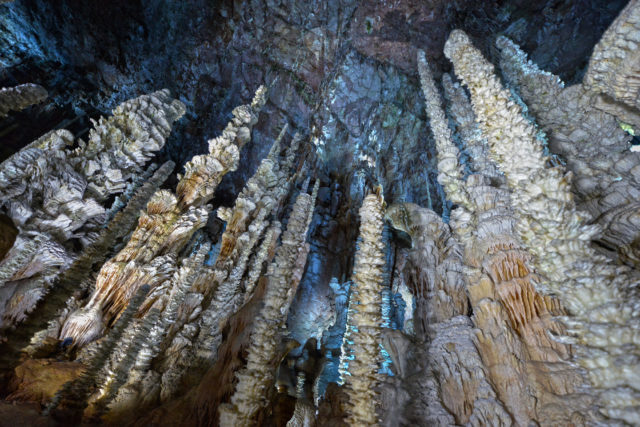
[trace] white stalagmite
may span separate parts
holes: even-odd
[[[584,413],[590,404],[590,399],[579,393],[583,379],[567,361],[571,354],[571,348],[549,338],[549,332],[557,334],[562,332],[562,326],[551,317],[565,313],[556,298],[540,295],[532,285],[539,280],[530,262],[530,256],[519,242],[515,228],[516,221],[511,203],[511,194],[502,175],[488,156],[488,143],[477,126],[471,104],[463,88],[445,74],[443,81],[445,96],[449,102],[449,111],[458,136],[471,155],[470,169],[475,173],[468,176],[465,183],[477,223],[469,236],[460,236],[464,244],[468,291],[473,311],[472,319],[477,329],[475,342],[498,396],[517,424],[528,424],[532,419],[542,425],[572,423],[576,413]]]
[[[350,347],[354,358],[348,362],[349,375],[344,378],[349,397],[347,408],[347,424],[354,426],[373,426],[379,423],[377,412],[379,405],[378,387],[382,379],[378,371],[380,367],[380,353],[382,314],[382,289],[385,258],[382,235],[383,229],[384,203],[381,195],[373,193],[366,196],[360,209],[360,240],[355,260],[349,308],[349,324],[353,327],[350,337],[353,342]]]
[[[610,112],[619,116],[622,120],[631,122],[640,131],[640,48],[640,0],[630,0],[613,23],[609,27],[594,48],[584,80],[585,84],[591,91],[602,94],[600,105]]]
[[[452,136],[442,106],[441,96],[435,85],[435,82],[423,51],[418,51],[418,69],[422,88],[425,100],[427,114],[430,120],[430,127],[433,133],[436,144],[438,163],[438,181],[444,188],[448,198],[454,203],[470,209],[469,198],[462,181],[463,173],[458,161],[459,150],[452,142]]]
[[[210,141],[210,153],[195,157],[185,166],[186,174],[179,181],[175,194],[168,190],[161,190],[155,193],[147,205],[146,212],[142,212],[137,226],[126,245],[119,253],[103,265],[97,278],[95,288],[87,304],[70,315],[61,329],[60,335],[62,339],[69,337],[74,340],[74,345],[81,346],[101,336],[105,329],[112,325],[125,308],[127,302],[144,283],[152,287],[148,299],[158,296],[154,289],[168,282],[173,274],[177,255],[184,247],[196,231],[206,224],[212,206],[206,204],[213,198],[214,191],[224,175],[238,166],[239,149],[250,139],[252,126],[257,122],[257,117],[266,100],[266,89],[261,86],[257,91],[252,103],[234,108],[234,117],[221,136]],[[143,310],[139,315],[144,315],[153,302],[149,301],[142,305]],[[137,110],[137,104],[124,109],[124,113]],[[148,105],[141,101],[140,106]]]
[[[18,86],[0,89],[0,119],[1,119],[7,116],[9,111],[20,111],[31,105],[37,104],[45,100],[48,96],[46,89],[39,85],[31,83],[27,83]]]
[[[169,350],[170,356],[166,360],[163,376],[162,398],[166,399],[174,394],[185,371],[189,368],[208,366],[215,360],[222,337],[222,329],[225,322],[240,306],[244,301],[243,280],[249,258],[269,223],[268,219],[287,194],[290,189],[293,160],[301,139],[299,134],[294,135],[285,160],[281,165],[279,160],[280,144],[287,130],[286,125],[275,141],[269,154],[260,164],[257,171],[248,181],[231,209],[219,208],[218,215],[227,222],[227,226],[221,238],[220,251],[213,267],[208,271],[203,272],[203,276],[198,282],[203,284],[192,291],[193,299],[186,300],[182,311],[189,316],[188,322],[175,336]],[[198,331],[196,336],[185,341],[185,334]],[[259,277],[253,277],[254,284]]]
[[[541,70],[527,58],[525,53],[506,37],[499,37],[496,43],[500,51],[500,67],[507,80],[519,93],[527,104],[530,112],[548,136],[550,150],[564,159],[567,167],[574,175],[573,184],[578,209],[588,212],[604,231],[596,238],[602,246],[609,248],[624,261],[631,265],[640,265],[640,160],[640,153],[630,151],[631,136],[621,128],[615,117],[596,108],[592,94],[582,83],[565,88],[557,76]]]
[[[252,345],[249,350],[246,367],[235,375],[238,381],[230,403],[220,406],[220,425],[224,427],[241,426],[250,426],[255,424],[254,416],[268,404],[267,395],[275,380],[276,361],[279,337],[282,333],[290,306],[303,273],[309,248],[306,239],[314,208],[319,182],[317,181],[312,195],[302,192],[296,200],[287,227],[282,236],[282,245],[277,249],[276,256],[267,273],[268,280],[263,307],[255,320],[251,338]]]
[[[523,117],[521,109],[511,98],[494,74],[494,68],[472,44],[468,36],[462,30],[452,32],[445,46],[445,55],[453,62],[456,74],[470,90],[474,109],[480,127],[488,140],[492,158],[504,173],[512,193],[512,200],[518,222],[517,229],[521,241],[534,256],[533,261],[537,271],[545,277],[538,285],[540,290],[557,294],[571,315],[564,318],[568,335],[565,340],[576,344],[576,360],[586,371],[596,397],[599,411],[608,418],[635,424],[640,423],[640,386],[636,383],[640,375],[640,351],[636,337],[638,328],[639,300],[628,292],[639,284],[626,268],[614,265],[605,258],[597,254],[590,244],[592,237],[599,231],[597,226],[585,226],[586,215],[576,210],[570,188],[570,178],[561,167],[549,168],[534,126]]]

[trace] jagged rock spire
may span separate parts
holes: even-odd
[[[631,136],[624,131],[613,116],[594,107],[593,95],[582,83],[565,88],[557,76],[541,70],[527,58],[525,53],[506,37],[499,37],[496,42],[500,52],[500,67],[508,82],[520,93],[537,122],[548,135],[550,150],[564,158],[567,168],[574,174],[573,187],[578,209],[588,212],[596,223],[602,227],[602,233],[596,237],[598,242],[629,265],[640,265],[640,225],[636,218],[640,209],[640,203],[637,199],[640,192],[640,153],[630,151]]]
[[[585,225],[586,216],[576,209],[570,189],[570,179],[561,167],[548,168],[541,144],[536,137],[536,130],[522,115],[521,108],[510,99],[509,92],[504,89],[494,73],[494,67],[485,60],[464,32],[457,30],[452,32],[445,46],[445,55],[453,62],[456,74],[470,90],[477,119],[489,142],[491,155],[505,175],[508,185],[512,190],[513,203],[518,221],[517,230],[522,242],[534,256],[534,266],[545,278],[539,285],[540,290],[556,293],[571,314],[564,320],[568,328],[566,341],[576,344],[576,361],[586,370],[600,413],[606,417],[632,423],[639,423],[640,390],[633,388],[634,380],[640,376],[636,359],[637,345],[630,339],[638,325],[638,301],[627,292],[639,283],[628,270],[614,265],[605,258],[597,254],[590,245],[591,238],[599,231],[597,226]]]
[[[373,426],[379,423],[377,412],[380,405],[377,388],[380,384],[382,378],[378,372],[380,365],[380,352],[382,317],[382,296],[383,270],[385,259],[382,235],[383,229],[384,203],[381,195],[374,193],[366,196],[360,209],[360,243],[356,254],[350,300],[348,324],[354,329],[350,335],[352,352],[354,359],[349,361],[348,374],[344,379],[349,395],[349,401],[347,407],[347,423],[354,426],[365,425]]]
[[[306,238],[312,216],[319,185],[317,180],[312,194],[301,193],[296,200],[287,227],[282,236],[282,244],[277,250],[275,259],[268,271],[268,280],[263,307],[254,323],[252,335],[252,343],[245,368],[237,374],[238,382],[230,404],[220,406],[220,426],[255,425],[254,418],[257,412],[267,404],[267,397],[275,379],[277,348],[277,338],[285,323],[288,311],[303,273],[309,248]]]

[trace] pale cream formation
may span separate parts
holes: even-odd
[[[118,212],[109,223],[99,234],[97,238],[78,255],[68,269],[59,276],[56,286],[56,292],[60,293],[62,287],[68,295],[66,306],[62,309],[62,313],[49,322],[47,328],[35,333],[28,352],[32,354],[38,351],[40,347],[45,346],[48,340],[59,336],[61,326],[65,321],[69,313],[79,307],[79,302],[76,297],[76,292],[86,290],[95,283],[95,279],[91,280],[94,266],[101,266],[109,256],[115,246],[131,232],[135,226],[141,211],[149,200],[171,173],[176,165],[170,161],[164,164],[145,180],[130,198],[125,207]]]
[[[5,88],[0,88],[0,119],[6,117],[10,111],[20,111],[32,105],[43,102],[48,96],[46,89],[39,85],[31,83],[27,83],[18,86]]]
[[[570,179],[561,167],[549,168],[534,126],[525,119],[519,106],[510,99],[509,92],[503,88],[494,73],[494,67],[486,61],[463,32],[456,29],[451,35],[445,46],[445,55],[453,62],[456,74],[470,90],[474,111],[481,129],[489,142],[491,156],[504,173],[512,193],[512,202],[518,222],[516,228],[521,241],[533,256],[533,264],[543,277],[537,284],[540,291],[557,294],[570,314],[563,319],[568,329],[561,341],[575,344],[576,362],[585,369],[600,413],[606,417],[636,424],[640,422],[640,391],[636,380],[640,377],[639,351],[637,341],[639,303],[628,291],[638,284],[626,268],[613,265],[609,260],[597,254],[589,243],[599,227],[585,225],[586,215],[576,209],[570,189]]]
[[[268,269],[266,290],[264,298],[264,305],[255,321],[251,335],[252,345],[249,350],[246,367],[236,374],[237,384],[230,403],[221,405],[219,409],[221,426],[248,426],[255,425],[254,416],[268,404],[269,390],[273,388],[275,381],[275,374],[277,363],[278,344],[282,335],[290,306],[303,274],[309,248],[307,233],[312,217],[319,184],[317,180],[312,195],[302,192],[296,200],[287,227],[282,236],[282,244],[278,247],[275,259]]]
[[[633,125],[636,131],[640,131],[640,0],[630,0],[626,7],[622,10],[617,18],[609,27],[595,47],[583,83],[592,91],[599,95],[597,106],[608,112]]]
[[[147,205],[146,212],[141,213],[138,225],[124,248],[114,257],[103,265],[97,278],[95,288],[88,303],[70,315],[61,329],[60,338],[73,338],[74,345],[81,346],[101,336],[105,329],[111,326],[123,311],[128,301],[142,285],[149,285],[151,290],[138,315],[143,316],[166,287],[161,287],[173,276],[176,266],[176,258],[195,232],[206,224],[211,207],[205,204],[213,197],[213,192],[225,173],[237,167],[239,148],[250,139],[250,128],[256,123],[259,110],[266,101],[264,87],[260,87],[251,105],[239,107],[234,110],[234,117],[221,136],[210,141],[210,154],[199,156],[185,166],[187,173],[179,182],[175,194],[167,190],[157,191]],[[160,286],[160,292],[154,290]]]
[[[355,259],[349,305],[348,325],[351,329],[349,338],[353,343],[349,346],[354,358],[348,362],[348,374],[344,379],[349,399],[346,409],[347,417],[346,421],[350,426],[379,425],[377,411],[380,405],[378,388],[382,381],[382,377],[378,372],[381,360],[380,352],[382,317],[382,298],[383,270],[385,262],[384,246],[382,237],[384,208],[384,201],[380,194],[373,193],[366,196],[359,211],[360,216],[359,243]]]
[[[204,370],[215,360],[222,337],[222,329],[227,319],[238,310],[245,299],[246,291],[254,286],[262,267],[263,256],[254,259],[258,273],[243,281],[250,257],[269,224],[269,218],[283,202],[290,189],[293,163],[301,138],[297,133],[286,151],[285,160],[281,163],[279,159],[281,141],[288,128],[284,126],[268,155],[260,164],[257,171],[247,182],[231,209],[219,208],[218,216],[227,222],[227,226],[221,238],[220,249],[214,266],[203,270],[181,310],[187,324],[174,326],[176,333],[168,349],[162,376],[162,398],[166,399],[175,394],[186,369],[199,367]],[[273,235],[263,237],[265,241],[273,239]]]
[[[385,331],[384,346],[392,357],[394,370],[400,379],[398,386],[407,392],[406,412],[401,408],[397,411],[407,424],[419,425],[425,422],[430,425],[510,425],[513,420],[498,397],[476,346],[473,325],[467,316],[468,306],[463,261],[460,249],[449,228],[434,211],[409,203],[391,205],[387,210],[386,217],[394,228],[405,231],[411,236],[412,247],[408,252],[403,271],[404,279],[416,299],[415,326],[415,338],[410,338],[398,331]],[[396,410],[392,407],[397,402],[390,402],[385,413]],[[395,425],[392,420],[384,425]]]
[[[424,52],[419,50],[417,59],[421,85],[426,102],[426,111],[430,121],[430,127],[433,133],[436,145],[438,161],[438,181],[444,188],[448,198],[454,203],[463,206],[466,210],[470,208],[468,196],[465,191],[462,179],[462,169],[458,162],[459,151],[452,141],[452,136],[442,106],[441,97],[434,80]]]
[[[201,206],[205,204],[213,197],[213,193],[222,178],[227,172],[236,170],[238,166],[240,149],[251,139],[251,129],[257,122],[259,113],[266,102],[266,87],[260,86],[256,92],[251,104],[237,107],[233,110],[233,118],[223,131],[222,135],[209,141],[209,154],[195,156],[185,166],[185,172],[176,189],[181,209],[191,206]]]
[[[47,133],[12,156],[0,165],[0,205],[5,208],[20,232],[14,247],[3,260],[3,266],[21,264],[22,244],[38,236],[42,242],[41,248],[25,264],[28,268],[6,278],[6,285],[0,291],[0,311],[3,315],[3,326],[10,326],[22,321],[46,292],[60,272],[68,267],[78,253],[74,241],[84,248],[98,238],[105,224],[124,204],[121,199],[109,210],[103,205],[109,195],[120,193],[124,200],[137,186],[142,185],[139,178],[145,174],[144,166],[154,152],[162,148],[174,122],[184,114],[183,103],[171,98],[167,89],[127,101],[116,108],[108,119],[101,118],[90,132],[88,142],[78,141],[78,148],[72,149],[74,137],[68,130],[58,130]]]
[[[500,67],[508,82],[519,91],[536,121],[548,135],[550,148],[553,153],[558,154],[565,160],[567,168],[574,174],[573,186],[578,209],[588,212],[596,223],[602,227],[602,234],[595,237],[597,241],[625,262],[633,266],[640,266],[640,153],[629,150],[631,136],[621,128],[615,117],[596,108],[592,93],[582,83],[566,88],[557,76],[542,71],[530,61],[517,45],[504,37],[498,37],[497,45],[501,52]]]
[[[514,214],[511,204],[511,195],[505,184],[504,177],[496,174],[496,167],[487,155],[488,147],[486,140],[476,125],[471,105],[463,88],[453,82],[448,76],[443,76],[443,84],[450,107],[449,111],[457,132],[466,147],[477,147],[469,167],[477,173],[469,176],[466,183],[477,219],[477,226],[470,241],[465,239],[465,259],[469,284],[469,294],[474,313],[473,320],[477,327],[477,345],[499,393],[508,410],[519,424],[528,424],[531,419],[541,424],[577,423],[590,401],[578,392],[582,379],[567,362],[571,349],[550,339],[548,334],[562,332],[561,326],[551,318],[564,312],[557,299],[540,295],[532,285],[540,280],[532,269],[530,256],[517,239]]]

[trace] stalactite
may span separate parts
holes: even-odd
[[[602,245],[617,252],[621,259],[631,265],[640,265],[640,223],[637,217],[640,206],[637,200],[640,193],[640,172],[636,170],[640,164],[640,154],[629,150],[631,136],[621,129],[614,117],[595,108],[591,93],[581,84],[565,88],[558,77],[538,69],[514,43],[501,36],[496,42],[501,51],[500,66],[508,81],[517,88],[540,125],[548,135],[551,150],[564,158],[568,169],[574,174],[573,188],[577,197],[577,207],[590,213],[594,221],[604,229],[597,239]]]
[[[234,111],[234,117],[221,136],[210,141],[210,154],[196,157],[185,166],[186,174],[179,180],[175,195],[166,189],[156,192],[147,205],[147,211],[141,214],[137,227],[125,247],[114,257],[102,266],[96,282],[95,290],[86,306],[71,314],[61,329],[60,338],[73,338],[75,346],[81,346],[99,337],[104,329],[114,322],[126,306],[126,302],[143,282],[152,287],[150,298],[154,296],[153,289],[168,281],[173,271],[176,256],[197,230],[205,226],[211,207],[205,204],[213,198],[213,192],[226,172],[237,168],[239,148],[250,139],[250,129],[257,121],[257,115],[266,101],[265,88],[260,86],[251,105],[237,107]]]
[[[255,425],[254,418],[259,410],[266,406],[268,396],[275,380],[274,376],[276,367],[277,341],[286,320],[287,314],[305,265],[309,247],[306,241],[308,228],[310,224],[319,185],[317,180],[312,195],[301,193],[296,200],[287,227],[282,237],[282,244],[277,250],[273,264],[269,267],[267,289],[264,298],[264,305],[254,324],[252,335],[253,344],[249,351],[246,367],[236,375],[238,382],[230,403],[220,406],[220,426]]]
[[[29,106],[43,102],[48,96],[46,89],[39,85],[31,83],[28,83],[13,87],[0,89],[0,119],[6,117],[10,111],[21,111]]]
[[[585,84],[591,91],[602,94],[600,105],[607,111],[634,125],[636,129],[640,129],[640,80],[638,76],[640,72],[638,45],[640,41],[640,2],[636,0],[631,0],[604,34],[594,48],[584,80]]]
[[[540,142],[536,138],[535,128],[523,118],[521,108],[513,102],[494,74],[494,69],[473,46],[467,35],[458,30],[452,33],[445,46],[445,55],[453,62],[456,73],[470,90],[478,122],[489,143],[492,158],[504,173],[513,196],[512,201],[518,222],[516,229],[522,242],[534,256],[533,263],[543,277],[539,284],[540,290],[557,294],[570,314],[563,319],[567,327],[567,334],[564,341],[576,344],[576,362],[585,368],[600,413],[611,419],[635,423],[640,422],[638,409],[640,393],[634,386],[634,379],[638,377],[637,346],[633,343],[634,327],[637,323],[637,299],[628,293],[637,283],[628,270],[614,265],[605,258],[597,254],[590,245],[591,238],[599,231],[597,226],[585,225],[585,215],[576,209],[570,190],[571,180],[561,167],[548,168]]]
[[[371,194],[366,196],[360,209],[360,235],[361,241],[356,255],[351,292],[352,297],[349,306],[349,323],[355,328],[350,337],[353,343],[351,347],[355,359],[348,361],[349,375],[344,379],[349,396],[347,411],[347,423],[351,425],[378,425],[377,409],[379,402],[376,389],[382,381],[378,372],[380,360],[380,336],[382,320],[381,301],[381,288],[383,281],[384,249],[382,245],[383,217],[384,202],[379,194]]]

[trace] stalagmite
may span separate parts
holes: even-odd
[[[75,304],[74,293],[85,286],[87,281],[95,266],[102,265],[115,244],[127,234],[133,228],[140,210],[151,196],[164,181],[174,168],[173,162],[167,162],[140,188],[130,200],[126,207],[116,214],[112,221],[101,232],[98,236],[74,261],[69,268],[56,278],[53,289],[36,307],[34,311],[20,327],[12,331],[0,354],[2,358],[2,366],[13,367],[24,349],[27,354],[34,354],[42,347],[49,337],[58,336],[60,325],[59,315],[61,310],[65,315],[67,309]],[[31,345],[25,348],[30,341]]]
[[[520,107],[513,102],[494,74],[494,69],[473,46],[467,35],[458,30],[452,33],[445,46],[445,55],[453,62],[456,73],[470,90],[478,122],[489,143],[491,156],[504,173],[512,193],[512,201],[518,223],[516,227],[521,241],[533,255],[533,264],[543,277],[538,284],[538,290],[556,293],[567,309],[569,315],[563,318],[568,330],[562,341],[575,344],[577,363],[585,369],[600,413],[611,420],[622,420],[631,424],[640,422],[640,391],[634,383],[639,376],[637,356],[638,350],[633,338],[638,324],[638,301],[629,292],[638,282],[626,268],[616,266],[595,252],[590,245],[591,238],[599,231],[597,226],[585,226],[585,215],[576,209],[570,190],[570,178],[561,167],[548,168],[540,141],[536,139],[536,129],[523,117]]]
[[[6,117],[10,111],[20,111],[29,106],[40,103],[45,100],[48,96],[46,89],[39,85],[31,83],[28,83],[13,87],[0,89],[0,119]]]
[[[411,340],[398,331],[385,332],[385,347],[393,357],[395,373],[402,379],[401,386],[408,394],[405,416],[405,423],[419,424],[425,421],[431,424],[510,425],[511,418],[494,390],[488,370],[484,367],[475,343],[473,325],[467,316],[468,306],[462,258],[458,245],[448,228],[434,212],[416,205],[406,203],[388,207],[386,216],[394,228],[405,231],[411,236],[412,244],[404,269],[405,279],[416,299],[415,326],[416,336]]]
[[[590,213],[594,221],[602,227],[602,233],[596,237],[598,242],[617,253],[621,259],[631,265],[640,265],[640,204],[638,200],[640,193],[640,153],[629,150],[631,137],[622,129],[614,117],[594,107],[592,95],[584,85],[580,84],[565,88],[558,77],[538,69],[514,43],[504,37],[498,37],[497,45],[501,51],[500,66],[507,79],[520,93],[538,123],[547,134],[551,151],[562,156],[574,177],[573,184],[578,209]]]
[[[184,104],[171,98],[167,89],[126,101],[113,110],[113,116],[95,123],[87,142],[79,140],[77,149],[71,149],[74,143],[72,134],[65,130],[52,131],[27,146],[0,165],[0,203],[7,208],[9,215],[21,231],[48,233],[61,244],[72,238],[77,239],[86,246],[92,238],[92,234],[99,230],[105,218],[105,207],[101,205],[110,195],[124,191],[127,185],[143,172],[143,168],[154,152],[161,149],[171,130],[171,125],[184,114]]]
[[[136,353],[136,357],[128,365],[120,363],[119,371],[127,373],[126,381],[119,390],[113,390],[112,395],[113,402],[109,407],[107,417],[114,417],[118,419],[125,417],[130,411],[134,411],[140,406],[153,400],[154,394],[147,388],[149,369],[152,359],[160,353],[162,341],[168,332],[171,325],[175,320],[177,312],[187,293],[195,281],[199,272],[206,254],[210,249],[210,245],[204,244],[183,261],[181,266],[174,274],[171,281],[171,288],[167,296],[167,300],[162,309],[156,309],[159,317],[150,327],[148,334],[137,342],[133,340],[130,344],[139,345],[139,349]],[[157,383],[155,389],[160,388]]]
[[[557,334],[563,330],[550,317],[562,313],[552,299],[543,297],[534,290],[533,283],[540,280],[529,266],[531,258],[519,243],[514,230],[515,222],[510,193],[504,186],[504,181],[486,156],[487,142],[474,124],[474,116],[465,92],[453,86],[451,79],[445,77],[442,82],[451,105],[451,112],[462,142],[476,151],[470,166],[476,173],[469,176],[464,185],[470,197],[470,208],[475,219],[471,234],[460,232],[460,239],[464,244],[469,293],[474,314],[473,320],[478,329],[476,343],[500,399],[518,424],[528,424],[531,419],[543,424],[570,422],[570,417],[588,404],[575,395],[580,378],[566,362],[569,355],[568,348],[549,339],[548,331]],[[441,109],[439,97],[424,94],[431,111]],[[448,126],[441,117],[430,114],[431,121],[442,121],[441,126]],[[419,66],[428,67],[424,58],[418,58]],[[439,145],[454,145],[450,138]],[[430,77],[422,72],[423,80]],[[516,357],[505,357],[510,353]]]
[[[349,305],[349,323],[354,329],[349,337],[352,341],[351,348],[355,359],[348,361],[349,375],[344,379],[349,395],[347,411],[347,423],[354,426],[365,425],[378,425],[378,414],[379,400],[376,389],[380,385],[382,378],[378,372],[380,361],[380,337],[382,321],[382,309],[381,311],[384,256],[382,238],[384,202],[381,195],[375,193],[366,196],[360,209],[360,241],[355,262],[353,276],[352,295]]]
[[[240,149],[251,139],[251,129],[257,122],[259,113],[266,102],[266,87],[261,86],[256,92],[251,104],[237,107],[233,110],[234,117],[223,131],[222,135],[209,141],[209,154],[196,156],[185,165],[185,172],[176,189],[180,208],[184,209],[189,206],[201,206],[211,199],[214,191],[225,173],[236,170],[238,166]]]
[[[170,97],[167,89],[124,102],[113,111],[113,116],[94,123],[87,143],[79,139],[77,148],[73,149],[74,141],[73,135],[65,129],[49,132],[12,156],[0,165],[0,207],[5,208],[20,232],[14,250],[10,251],[3,261],[4,266],[23,262],[22,258],[28,251],[22,250],[21,245],[35,238],[40,239],[42,253],[56,253],[56,257],[45,260],[36,254],[24,265],[32,267],[23,272],[5,279],[12,283],[3,292],[16,288],[6,306],[0,307],[0,311],[4,316],[3,326],[12,325],[23,320],[51,285],[59,272],[67,268],[77,254],[77,246],[86,247],[97,238],[105,223],[114,212],[103,205],[109,196],[130,189],[144,172],[144,166],[154,152],[162,148],[174,122],[184,114],[184,104]]]
[[[227,319],[239,309],[251,287],[256,283],[258,276],[250,277],[243,290],[242,285],[249,257],[268,226],[268,218],[282,202],[290,189],[293,160],[301,139],[300,135],[295,134],[282,165],[278,159],[281,141],[287,130],[286,125],[280,133],[267,157],[261,163],[256,172],[248,181],[236,201],[233,209],[219,209],[219,215],[227,221],[227,226],[221,238],[220,251],[213,267],[204,273],[193,293],[194,301],[186,301],[183,311],[189,317],[188,322],[174,337],[174,342],[169,349],[163,374],[163,388],[162,395],[165,399],[174,394],[187,368],[203,368],[215,360],[222,337],[222,329]],[[254,275],[261,271],[261,261],[266,254],[256,260],[260,265]],[[185,334],[196,332],[195,336],[185,340]]]
[[[175,268],[176,257],[196,231],[205,225],[211,208],[207,203],[213,196],[213,192],[225,173],[237,167],[239,148],[250,139],[250,129],[257,121],[257,115],[266,101],[265,88],[260,86],[251,105],[239,107],[234,110],[234,117],[221,136],[210,141],[210,154],[198,156],[185,166],[186,174],[178,183],[175,194],[167,190],[157,191],[147,205],[146,212],[142,213],[136,228],[125,247],[114,257],[103,265],[96,280],[95,290],[87,304],[70,315],[61,329],[60,339],[72,338],[75,346],[81,346],[101,336],[104,330],[112,324],[124,309],[129,298],[136,293],[140,285],[144,283],[151,287],[150,298],[154,297],[154,289],[169,280]],[[150,307],[149,302],[142,307]]]
[[[164,89],[148,95],[144,95],[125,102],[114,109],[111,116],[107,118],[101,117],[98,122],[92,121],[94,126],[90,131],[87,141],[79,140],[79,147],[72,152],[71,157],[74,168],[87,178],[87,190],[99,201],[103,201],[112,194],[119,193],[125,189],[127,183],[143,172],[144,165],[162,148],[171,131],[172,124],[184,115],[185,107],[180,101],[172,99],[168,90]]]
[[[636,0],[630,0],[626,7],[622,10],[616,20],[612,23],[594,48],[584,80],[585,85],[592,91],[600,95],[598,106],[623,120],[633,124],[636,129],[640,131],[640,54],[638,49],[640,42],[640,2]]]
[[[278,339],[284,326],[289,307],[292,301],[306,263],[309,246],[306,242],[307,233],[311,220],[319,183],[317,181],[312,195],[303,192],[298,197],[292,211],[287,227],[282,237],[282,245],[277,249],[276,258],[269,268],[267,288],[264,298],[264,305],[258,317],[255,321],[252,333],[252,345],[249,351],[246,367],[236,375],[238,382],[230,403],[220,406],[220,426],[255,425],[254,417],[260,409],[266,406],[268,397],[275,381],[276,360]]]

